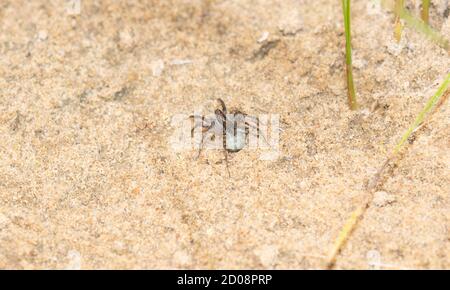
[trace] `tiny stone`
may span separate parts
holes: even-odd
[[[38,39],[42,41],[45,41],[48,37],[48,33],[44,30],[42,30],[38,32]]]
[[[370,115],[371,114],[371,110],[367,109],[369,108],[365,108],[360,111],[360,112],[362,116],[366,117]]]
[[[378,207],[383,207],[390,204],[394,203],[396,201],[395,197],[391,195],[386,192],[382,191],[379,191],[374,193],[373,203]]]
[[[269,36],[269,32],[265,31],[261,34],[261,35],[259,39],[256,41],[259,43],[261,43],[267,40]]]
[[[66,270],[80,270],[81,268],[81,255],[78,251],[74,250],[70,250],[67,254],[67,259],[68,257],[69,262],[66,268]]]
[[[277,246],[273,245],[265,245],[255,250],[254,253],[259,259],[261,263],[264,267],[272,267],[278,255],[278,250]]]
[[[175,253],[173,257],[175,263],[181,266],[183,266],[187,265],[191,263],[191,259],[190,255],[186,252],[182,250],[180,250]]]
[[[163,61],[162,60],[158,60],[153,62],[152,63],[151,67],[153,76],[155,76],[156,77],[161,75],[163,71],[165,66]]]

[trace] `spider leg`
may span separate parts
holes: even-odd
[[[236,115],[242,115],[244,118],[244,120],[248,120],[247,121],[245,124],[249,124],[249,126],[252,125],[252,127],[257,129],[259,133],[259,125],[261,122],[259,118],[255,116],[249,115],[241,111],[237,110],[233,112]],[[250,120],[252,120],[253,124],[252,124],[248,122]]]
[[[217,100],[220,104],[221,105],[223,114],[225,115],[227,114],[227,110],[226,106],[224,102],[221,98],[218,98]]]
[[[260,121],[258,117],[253,116],[244,114],[244,117],[248,119],[251,119],[254,123],[259,125],[260,123]]]
[[[207,134],[210,129],[214,126],[214,121],[212,124],[207,127],[204,126],[202,130],[202,139],[200,144],[198,153],[196,157],[193,159],[197,160],[200,156],[203,146],[205,139],[208,134]]]
[[[246,122],[246,125],[250,126],[248,127],[256,128],[258,133],[257,135],[259,138],[259,132],[260,132],[259,128],[260,126],[258,125],[262,124],[266,126],[267,126],[267,123],[262,123],[258,117],[253,116],[244,114],[245,117],[253,120],[254,124],[252,124],[248,122]],[[272,147],[270,143],[267,140],[263,134],[262,136],[266,144]],[[281,128],[278,128],[279,133],[285,131]]]
[[[190,119],[192,124],[193,124],[194,128],[195,128],[199,125],[197,124],[202,124],[203,122],[203,120],[204,116],[198,115],[190,115],[188,118]],[[197,122],[198,119],[201,122]],[[191,134],[193,131],[192,129]]]
[[[228,156],[228,152],[226,148],[226,133],[224,133],[223,140],[223,150],[225,159],[226,169],[228,173],[228,176],[231,177],[230,171],[229,168]]]
[[[235,111],[235,114],[240,114],[244,116],[247,120],[250,119],[252,120],[254,124],[253,126],[255,126],[259,127],[259,125],[261,122],[259,118],[255,116],[249,115],[240,111]],[[266,125],[268,124],[263,124]]]
[[[204,116],[200,115],[190,115],[188,118],[195,124],[197,120],[200,120],[200,122],[203,122],[204,118],[205,120]]]
[[[213,121],[206,117],[201,115],[190,115],[189,118],[193,123],[193,127],[191,130],[191,138],[192,136],[193,138],[195,129],[199,127],[202,127],[202,133],[206,132],[208,127],[215,121]],[[195,121],[199,119],[200,119],[200,123]]]
[[[225,150],[227,149],[223,150],[225,158],[225,162],[227,171],[228,172],[228,176],[231,177],[230,171],[229,169],[228,154],[227,150]]]
[[[191,119],[191,121],[195,123],[197,119],[198,120],[201,121],[207,124],[209,124],[214,121],[214,118],[209,117],[211,116],[194,115],[191,115],[187,118]]]
[[[226,121],[226,113],[225,113],[219,109],[216,109],[215,112],[216,118],[219,122],[220,123],[224,124]]]
[[[203,119],[203,116],[201,115],[191,115],[187,118],[191,119],[195,119],[198,118]]]
[[[197,123],[191,130],[191,137],[194,137],[194,133],[195,129],[199,128],[197,127],[202,127],[202,133],[204,133],[208,131],[210,127],[211,126],[207,126],[201,123]]]
[[[263,141],[272,149],[273,149],[272,145],[269,143],[264,135],[265,134],[260,134],[259,124],[259,120],[258,119],[258,124],[256,125],[246,122],[245,121],[245,125],[251,128],[252,128],[256,129],[257,133],[256,135],[259,139],[259,136],[262,136]]]

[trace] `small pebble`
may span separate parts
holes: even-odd
[[[155,60],[157,61],[153,61],[151,67],[153,76],[157,77],[161,75],[164,69],[165,65],[164,66],[164,61],[160,60]]]
[[[269,32],[265,31],[261,34],[261,35],[259,39],[257,41],[258,43],[262,43],[266,41],[267,40],[269,36]]]
[[[374,195],[373,202],[375,206],[379,207],[383,207],[390,204],[394,203],[396,200],[394,196],[387,193],[388,192],[381,191],[377,191],[379,192],[375,192]]]
[[[255,250],[254,253],[259,259],[261,263],[264,267],[272,267],[278,255],[278,250],[277,246],[273,245],[265,245]]]
[[[68,265],[66,267],[67,270],[80,270],[81,268],[81,259],[82,261],[81,255],[78,251],[74,250],[70,250],[67,254],[67,257],[69,261]]]
[[[174,253],[173,259],[176,264],[181,266],[185,266],[191,263],[191,256],[186,252],[187,251],[181,250]]]
[[[40,41],[44,41],[47,40],[48,36],[48,35],[47,31],[43,30],[42,30],[38,32],[38,38]]]

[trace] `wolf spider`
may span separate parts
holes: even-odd
[[[207,137],[211,134],[213,135],[209,138],[214,142],[216,136],[222,136],[223,142],[222,146],[225,158],[226,166],[229,177],[230,173],[228,163],[228,153],[236,153],[242,150],[248,142],[248,137],[250,134],[250,127],[256,130],[256,135],[259,139],[260,134],[259,127],[260,122],[258,118],[247,114],[238,110],[234,110],[228,111],[223,99],[218,98],[217,101],[220,107],[220,108],[215,109],[213,116],[192,115],[188,117],[195,123],[191,131],[191,137],[194,137],[194,131],[201,126],[202,138],[199,147],[198,153],[195,159],[198,159],[200,155]],[[262,136],[266,144],[269,144],[263,134]],[[200,119],[200,123],[196,121]]]

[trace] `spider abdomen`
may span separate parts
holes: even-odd
[[[240,132],[239,130],[236,132],[226,132],[225,137],[225,149],[230,152],[237,152],[241,150],[245,147],[246,143],[246,137],[245,132]]]

